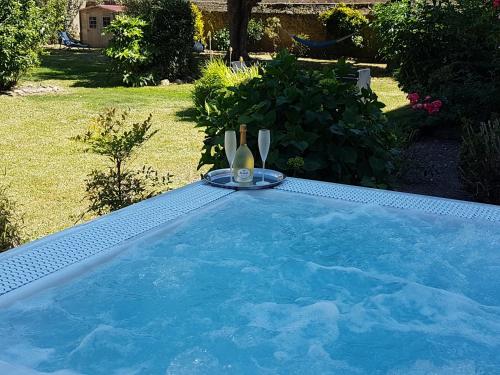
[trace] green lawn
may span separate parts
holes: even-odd
[[[160,131],[145,147],[133,162],[137,165],[148,164],[162,172],[173,173],[173,187],[179,187],[199,178],[200,173],[196,169],[203,137],[190,118],[183,115],[191,108],[190,92],[193,85],[174,85],[161,87],[129,88],[120,87],[116,76],[108,72],[108,63],[98,52],[83,52],[50,50],[50,55],[43,57],[42,66],[32,71],[21,84],[34,84],[55,85],[64,88],[62,93],[21,97],[0,96],[0,170],[6,170],[6,176],[1,178],[10,186],[10,195],[17,202],[24,219],[24,236],[27,241],[62,229],[72,225],[75,217],[83,211],[87,204],[83,201],[85,177],[91,169],[104,162],[99,158],[82,152],[80,145],[69,139],[82,132],[96,114],[108,107],[129,108],[134,119],[144,119],[152,112],[154,127]],[[373,87],[387,105],[387,110],[393,110],[407,103],[392,78],[374,78]]]

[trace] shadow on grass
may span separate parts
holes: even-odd
[[[119,75],[111,71],[109,61],[100,50],[81,51],[62,49],[49,49],[46,54],[41,57],[41,67],[31,74],[31,78],[35,80],[62,80],[75,81],[70,86],[77,87],[86,87],[93,88],[122,86]]]
[[[409,105],[405,105],[405,106],[400,107],[385,113],[387,117],[389,120],[399,124],[407,126],[411,125],[411,123],[415,121],[415,116],[414,112]]]
[[[189,107],[191,108],[186,108],[175,112],[176,117],[180,120],[182,121],[191,122],[196,122],[197,112],[197,110],[193,107]]]

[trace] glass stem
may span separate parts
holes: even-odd
[[[230,182],[232,185],[233,181],[233,163],[230,163]]]
[[[262,182],[265,182],[265,160],[263,160],[263,165],[262,178]]]

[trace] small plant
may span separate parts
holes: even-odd
[[[17,246],[21,244],[21,240],[19,224],[21,220],[16,216],[16,205],[7,197],[7,188],[4,186],[0,186],[0,252],[4,251]]]
[[[105,214],[159,194],[164,187],[168,190],[171,175],[159,176],[157,172],[150,167],[145,166],[138,170],[131,170],[128,165],[134,153],[158,132],[152,130],[151,114],[143,123],[128,124],[128,112],[117,113],[116,109],[110,109],[99,115],[94,124],[90,126],[87,132],[74,138],[86,145],[85,152],[91,152],[106,157],[111,164],[105,171],[93,170],[86,181],[86,196],[90,203],[88,210],[83,214],[92,213],[99,215]]]
[[[279,18],[277,17],[270,17],[266,19],[266,23],[264,29],[264,35],[272,42],[273,46],[273,49],[276,53],[280,39],[280,34],[279,34],[281,27],[281,22]]]
[[[261,41],[264,35],[264,25],[262,21],[263,20],[251,18],[248,24],[248,39],[250,43],[255,44]]]
[[[190,3],[191,9],[193,14],[194,22],[194,41],[197,42],[205,43],[204,30],[204,23],[202,13],[198,6],[194,3]]]
[[[229,29],[227,28],[223,28],[218,30],[213,34],[213,48],[216,50],[222,51],[226,51],[229,49],[230,45],[230,36]]]
[[[461,150],[460,169],[460,174],[465,186],[474,196],[477,200],[490,203],[500,204],[500,119],[480,124],[479,130],[470,123],[465,126],[462,146]]]
[[[310,52],[310,48],[298,42],[294,39],[292,39],[292,44],[290,48],[290,52],[296,56],[299,57],[303,57],[307,56]],[[306,40],[310,39],[309,35],[305,34],[298,34],[297,37]]]
[[[288,159],[287,164],[287,169],[291,171],[294,177],[298,175],[302,170],[305,164],[304,161],[305,160],[301,157],[300,158],[299,156]]]
[[[147,23],[139,18],[125,15],[118,15],[105,30],[109,33],[113,35],[109,45],[104,51],[104,54],[115,61],[115,67],[122,75],[123,83],[130,86],[144,86],[154,81],[153,77],[148,68],[152,55],[144,38],[144,30],[147,25]]]

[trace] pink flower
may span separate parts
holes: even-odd
[[[425,106],[421,103],[419,103],[415,105],[415,108],[418,109],[423,109],[424,107]]]
[[[442,107],[443,104],[441,100],[436,100],[432,102],[431,101],[431,105],[438,110]],[[500,0],[497,0],[499,1],[500,1]]]
[[[496,8],[500,7],[500,0],[493,0],[493,7]]]
[[[429,101],[431,98],[431,96],[427,95],[424,100],[425,101]]]
[[[411,93],[407,95],[407,99],[409,100],[412,105],[416,104],[420,98],[419,94],[415,92],[416,93]]]
[[[425,103],[423,107],[428,113],[430,115],[439,112],[441,107],[442,107],[442,103],[440,100],[436,100],[430,103]]]

